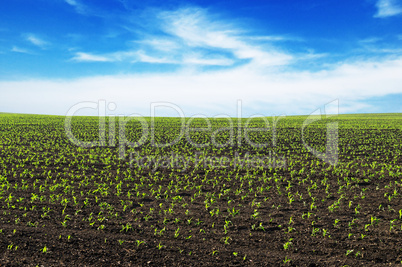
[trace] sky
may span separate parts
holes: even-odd
[[[75,110],[77,115],[94,115],[104,113],[111,115],[201,116],[308,115],[330,103],[336,103],[339,108],[335,113],[379,113],[402,112],[402,0],[311,0],[219,1],[195,0],[191,1],[171,0],[164,1],[92,0],[14,0],[3,2],[0,11],[0,112],[66,115]],[[98,108],[91,108],[91,103],[96,103]]]

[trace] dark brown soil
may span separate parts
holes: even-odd
[[[128,160],[117,160],[117,148],[102,148],[80,149],[67,143],[60,125],[51,130],[50,124],[43,126],[22,125],[18,130],[29,134],[22,134],[17,142],[12,130],[8,129],[9,142],[2,136],[0,183],[0,264],[6,266],[36,265],[53,266],[219,266],[287,266],[388,266],[402,262],[402,239],[401,158],[387,153],[401,153],[400,142],[391,148],[391,142],[382,141],[383,154],[378,153],[375,159],[371,158],[370,146],[358,146],[354,148],[349,145],[379,135],[377,130],[368,130],[360,137],[345,129],[341,141],[341,153],[338,165],[332,166],[316,158],[302,148],[301,144],[290,139],[279,140],[277,154],[285,155],[287,166],[274,168],[242,167],[213,168],[194,165],[184,171],[162,167],[156,171],[129,165]],[[232,147],[208,153],[233,156],[237,152],[263,153],[252,149]],[[401,138],[401,131],[396,130],[392,138]],[[183,155],[191,153],[181,146]],[[43,138],[33,138],[38,131]],[[169,156],[171,151],[157,151]],[[376,160],[377,165],[369,165]]]

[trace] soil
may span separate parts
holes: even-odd
[[[370,221],[372,214],[384,221],[392,219],[392,214],[373,205],[379,199],[383,198],[384,191],[376,189],[379,185],[372,183],[365,183],[365,199],[358,202],[364,208],[355,216],[346,207],[340,207],[340,211],[331,213],[326,209],[319,206],[310,219],[302,219],[300,215],[311,210],[301,202],[296,202],[276,208],[269,208],[280,203],[286,203],[286,197],[273,196],[264,203],[264,207],[259,209],[260,215],[259,219],[252,219],[248,214],[253,214],[253,208],[246,201],[236,200],[244,206],[238,216],[232,218],[226,210],[228,206],[226,199],[218,199],[216,206],[221,207],[223,216],[216,218],[205,211],[204,203],[190,200],[196,191],[188,191],[177,194],[183,198],[182,203],[188,203],[185,209],[178,205],[174,214],[185,214],[186,210],[192,211],[189,215],[179,216],[183,222],[174,223],[175,215],[162,215],[158,214],[147,220],[116,208],[117,212],[128,215],[105,221],[105,231],[92,227],[82,219],[99,212],[99,207],[83,208],[79,214],[68,221],[68,227],[63,227],[57,215],[62,213],[63,206],[37,203],[35,211],[29,211],[28,217],[24,217],[25,211],[16,207],[7,213],[7,208],[2,210],[0,242],[2,264],[9,266],[42,264],[48,266],[94,265],[99,266],[121,265],[128,266],[180,266],[205,265],[238,266],[251,265],[262,266],[283,264],[286,258],[291,259],[289,265],[300,266],[387,265],[402,261],[402,238],[400,231],[389,231],[389,225],[381,224],[373,231],[356,230],[349,239],[345,231],[351,218],[355,218],[359,224]],[[162,201],[149,198],[139,199],[134,206],[144,211],[157,207]],[[320,228],[324,226],[330,228],[330,237],[324,238],[321,231],[312,237],[312,227]],[[222,228],[226,220],[230,220],[228,244],[224,245]],[[14,198],[30,198],[32,192],[17,191]],[[42,210],[45,206],[53,209],[49,217],[41,218]],[[115,197],[101,199],[118,208],[119,204]],[[285,235],[288,226],[286,222],[292,217],[294,231]],[[191,218],[199,218],[201,222],[198,226],[196,221],[189,224],[183,221]],[[131,223],[132,227],[129,231],[122,230],[121,224]],[[249,226],[262,224],[264,228],[252,231]],[[346,193],[351,196],[362,191],[357,188]],[[75,210],[67,206],[64,214],[74,214]],[[165,228],[165,235],[155,234],[155,226],[158,230]],[[177,238],[171,237],[179,226],[181,235]],[[289,248],[284,251],[284,243],[293,238]],[[348,257],[344,254],[349,250],[353,256],[359,251],[360,255]],[[27,221],[38,222],[36,226],[27,226]],[[317,199],[327,198],[325,194],[317,193]],[[214,187],[202,189],[210,193],[214,193]],[[18,249],[7,249],[11,241]],[[337,218],[339,227],[330,227]],[[311,225],[316,218],[320,218],[319,223]],[[15,217],[21,218],[21,222],[15,223]],[[256,197],[257,201],[263,202],[263,197]],[[394,205],[402,206],[399,199]],[[85,202],[84,195],[78,202]],[[138,245],[137,240],[146,241]],[[45,244],[47,252],[42,252]],[[121,245],[118,240],[125,240]],[[200,234],[200,228],[205,231]],[[361,239],[361,234],[367,236]],[[165,217],[168,221],[162,222]],[[388,184],[388,180],[382,182]]]
[[[136,167],[112,157],[109,163],[103,159],[108,155],[117,155],[117,149],[79,149],[67,144],[61,133],[59,138],[20,139],[18,143],[10,143],[0,152],[2,163],[0,205],[0,266],[11,266],[190,266],[389,266],[402,262],[402,204],[400,178],[395,176],[395,169],[381,172],[383,166],[401,166],[401,159],[385,158],[385,154],[379,154],[378,167],[370,167],[372,153],[361,147],[361,156],[350,159],[352,148],[342,151],[339,165],[334,167],[291,145],[294,151],[285,155],[287,166],[280,168],[216,168],[206,169],[202,166],[193,166],[185,171],[163,168],[156,171]],[[232,155],[236,152],[248,152],[247,148],[240,150],[223,148],[219,153]],[[31,142],[43,145],[32,149]],[[343,142],[342,147],[351,147]]]

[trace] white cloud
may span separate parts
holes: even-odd
[[[13,46],[11,50],[13,52],[21,53],[30,54],[30,53],[31,52],[26,49],[15,46]]]
[[[280,36],[250,36],[245,38],[251,40],[264,41],[301,41],[301,39],[299,38],[290,37]]]
[[[82,14],[83,14],[83,15],[87,13],[87,10],[85,6],[80,2],[76,0],[65,0],[65,2],[71,6],[73,6],[75,9],[77,13]]]
[[[92,57],[82,57],[81,54],[94,56],[102,61],[114,61],[145,62],[159,64],[197,65],[214,66],[235,66],[237,62],[243,64],[251,60],[254,66],[264,67],[281,66],[289,64],[296,59],[290,54],[283,52],[268,43],[286,39],[286,37],[276,36],[247,36],[246,31],[229,23],[223,22],[214,18],[203,9],[199,8],[188,8],[175,11],[152,13],[148,16],[158,31],[162,31],[163,35],[144,34],[143,38],[132,42],[134,47],[125,51],[117,51],[95,56],[93,53],[83,52],[75,55],[73,59],[77,61],[94,61]],[[299,60],[308,59],[300,55]],[[313,55],[310,54],[306,56],[311,59]]]
[[[179,62],[165,57],[153,57],[148,55],[143,51],[138,51],[137,56],[138,54],[138,58],[135,60],[132,61],[135,62],[142,62],[151,63],[168,64],[179,64]]]
[[[389,59],[381,62],[373,61],[362,61],[340,65],[328,70],[318,72],[298,71],[284,73],[275,71],[269,72],[259,71],[248,66],[243,66],[233,69],[209,72],[200,72],[196,70],[184,70],[174,73],[163,74],[159,73],[107,76],[100,76],[69,80],[34,80],[6,82],[0,82],[0,88],[2,95],[0,102],[3,111],[65,114],[71,106],[81,101],[96,101],[103,99],[117,103],[116,114],[130,114],[135,112],[150,116],[150,103],[158,101],[168,101],[182,108],[186,116],[199,113],[211,116],[221,113],[236,116],[236,104],[239,99],[243,102],[243,116],[249,116],[255,113],[260,113],[268,116],[274,114],[308,114],[317,108],[335,99],[339,99],[341,113],[350,112],[356,112],[370,108],[365,99],[393,94],[402,94],[402,57],[395,59]],[[164,115],[163,110],[159,114]]]
[[[134,43],[139,43],[153,48],[154,49],[167,52],[172,52],[172,51],[180,49],[182,47],[181,45],[177,43],[177,41],[164,38],[156,37],[157,36],[152,36],[147,38],[150,38],[138,41],[134,41]]]
[[[70,5],[75,6],[79,5],[78,4],[77,1],[73,0],[66,0],[64,1]]]
[[[113,61],[113,60],[105,56],[94,55],[92,54],[81,52],[77,52],[73,58],[72,59],[72,60],[80,62],[108,62]]]
[[[379,18],[383,18],[397,15],[402,14],[402,8],[400,5],[400,1],[396,0],[378,0],[376,4],[377,9],[378,9],[376,14],[373,16]]]
[[[223,57],[217,57],[213,58],[209,57],[210,58],[205,58],[204,59],[202,55],[198,55],[194,54],[183,58],[182,64],[198,65],[202,65],[219,66],[230,66],[234,64],[234,61]]]
[[[112,62],[123,61],[129,59],[133,60],[137,58],[138,52],[132,51],[119,51],[117,52],[99,55],[94,54],[90,53],[80,52],[76,52],[75,55],[71,60],[81,62]]]
[[[47,42],[42,39],[38,37],[33,34],[28,34],[25,36],[26,40],[39,47],[43,48],[48,45],[48,42]]]
[[[359,41],[360,43],[365,44],[369,44],[376,43],[383,40],[383,38],[375,37],[369,37],[371,38],[366,38]]]
[[[224,23],[209,17],[204,9],[196,8],[188,8],[170,12],[160,12],[159,17],[162,21],[161,27],[167,33],[177,38],[189,47],[197,47],[223,50],[232,53],[237,59],[249,59],[261,65],[268,66],[286,65],[292,60],[292,56],[271,47],[261,47],[247,43],[240,34],[243,31],[228,23]]]
[[[182,55],[180,59],[175,59],[174,57],[164,56],[154,56],[148,55],[144,50],[140,50],[136,51],[120,51],[112,53],[100,55],[90,54],[92,53],[77,52],[71,60],[79,62],[119,62],[128,60],[133,63],[139,62],[152,63],[162,64],[201,65],[230,66],[234,63],[232,60],[222,57],[212,57],[204,58],[202,54],[192,53]]]

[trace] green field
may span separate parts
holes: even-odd
[[[41,264],[54,266],[77,264],[110,266],[125,263],[135,265],[188,265],[200,262],[206,265],[306,265],[313,263],[324,265],[357,265],[401,263],[402,254],[402,114],[370,114],[340,115],[317,121],[302,129],[307,116],[289,116],[278,120],[274,127],[273,118],[268,117],[269,127],[263,131],[251,131],[255,127],[265,127],[263,120],[196,119],[187,124],[191,129],[179,139],[181,130],[185,131],[179,118],[144,118],[142,122],[133,119],[124,123],[118,118],[106,118],[104,128],[97,117],[74,117],[71,123],[73,136],[81,142],[94,142],[88,147],[79,147],[67,138],[64,116],[4,114],[0,115],[0,248],[2,265]],[[323,153],[328,147],[337,159],[331,162],[318,158],[310,149]],[[328,134],[327,126],[332,122],[337,136]]]

